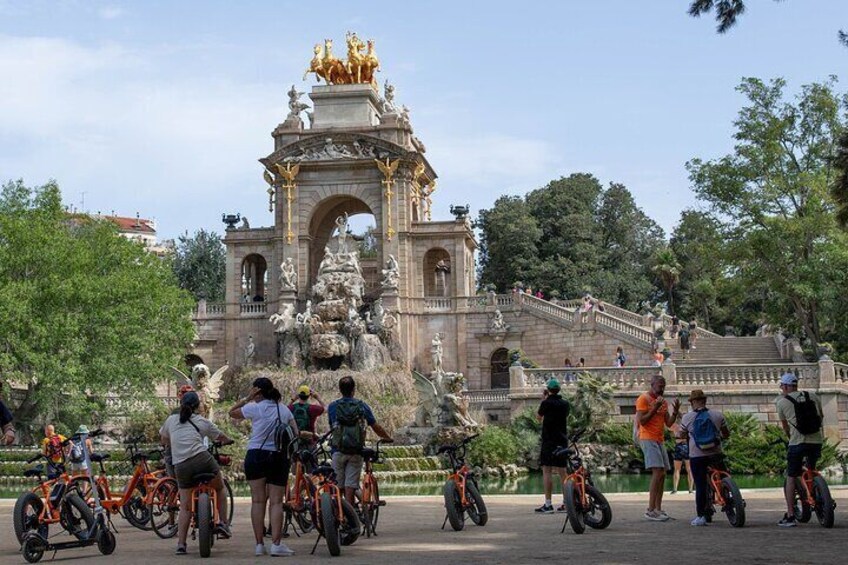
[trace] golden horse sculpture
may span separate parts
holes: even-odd
[[[323,47],[317,43],[312,50],[314,54],[309,67],[304,74],[304,81],[309,73],[314,73],[318,82],[322,79],[328,84],[371,84],[376,87],[376,80],[374,74],[379,68],[380,64],[375,52],[373,40],[368,40],[367,45],[362,42],[355,33],[348,32],[346,37],[347,49],[347,61],[342,61],[333,55],[332,50],[333,43],[331,39],[326,39]]]

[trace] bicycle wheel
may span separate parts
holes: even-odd
[[[725,506],[721,509],[724,511],[731,526],[739,528],[744,526],[746,519],[745,509],[746,505],[739,489],[731,477],[725,477],[721,479],[722,489],[722,496],[725,501]]]
[[[121,513],[128,522],[133,526],[141,530],[146,531],[151,529],[149,508],[144,502],[146,490],[143,486],[138,486],[127,501],[121,508]]]
[[[197,497],[196,519],[198,543],[200,556],[204,558],[209,557],[211,553],[213,532],[211,500],[208,493],[203,492]]]
[[[229,481],[225,478],[223,478],[224,487],[225,505],[226,512],[227,516],[227,524],[231,524],[232,522],[234,507],[234,500],[233,491]]]
[[[321,516],[324,536],[331,556],[336,556],[340,555],[341,547],[339,532],[339,527],[337,517],[337,510],[334,498],[328,493],[321,493],[320,499]]]
[[[798,522],[807,523],[811,519],[812,513],[812,509],[805,497],[806,491],[804,484],[800,478],[795,478],[795,502],[794,506],[795,510],[795,517]]]
[[[580,505],[578,488],[570,478],[565,484],[566,495],[565,496],[565,502],[567,518],[570,523],[574,533],[581,534],[585,532],[585,526],[583,510]]]
[[[46,549],[47,542],[35,535],[31,535],[26,537],[21,549],[24,559],[29,563],[36,563],[41,560]]]
[[[81,497],[77,493],[73,492],[66,495],[62,500],[60,504],[60,523],[70,534],[81,540],[86,540],[94,524],[95,519],[91,509]]]
[[[452,528],[456,531],[461,531],[464,527],[464,512],[461,501],[461,497],[456,484],[452,479],[448,479],[444,486],[444,494],[445,506],[448,518]]]
[[[359,538],[362,529],[360,520],[358,514],[355,509],[344,497],[342,500],[342,510],[345,518],[339,523],[340,541],[342,546],[352,545]]]
[[[586,484],[586,494],[589,507],[584,509],[583,516],[585,524],[594,529],[605,529],[610,525],[612,518],[612,512],[611,507],[605,497],[596,487]]]
[[[98,533],[97,543],[98,549],[102,555],[111,555],[114,551],[116,547],[116,539],[113,533],[105,527]]]
[[[40,523],[39,516],[43,508],[43,502],[38,496],[31,492],[25,492],[19,496],[15,504],[13,518],[15,534],[19,544],[23,544],[24,540],[29,532],[37,532],[42,535],[45,539],[48,537],[48,525]]]
[[[90,480],[86,477],[76,477],[70,481],[70,489],[75,489],[83,500],[90,506],[94,505]],[[99,484],[97,484],[97,489],[98,495],[101,500],[104,500],[106,496],[103,487]]]
[[[467,510],[469,517],[473,523],[479,526],[485,526],[488,520],[487,509],[475,481],[468,481],[466,484],[466,493],[469,504]]]
[[[157,536],[163,539],[169,539],[176,535],[180,504],[179,497],[179,491],[175,478],[166,478],[158,482],[154,487],[149,507],[150,521],[152,529]]]
[[[820,525],[826,528],[832,528],[834,524],[835,518],[834,512],[835,508],[835,504],[830,493],[829,487],[825,479],[820,476],[815,476],[813,480],[813,495],[816,502],[815,511]]]

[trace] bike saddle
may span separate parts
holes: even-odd
[[[193,479],[195,483],[200,484],[207,483],[214,479],[218,475],[215,473],[202,473],[195,475]]]
[[[315,474],[320,474],[326,476],[332,476],[333,470],[331,465],[323,464],[325,465],[319,465],[315,470]]]
[[[43,475],[44,470],[43,465],[39,465],[31,469],[26,470],[23,474],[23,476],[28,477],[37,477]]]
[[[97,463],[101,462],[110,458],[110,454],[108,453],[100,453],[102,454],[95,453],[91,453],[90,456],[91,461]]]

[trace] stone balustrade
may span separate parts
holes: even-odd
[[[481,405],[490,404],[509,403],[509,389],[491,389],[489,390],[472,390],[464,392],[463,395],[471,405]]]
[[[266,314],[268,310],[267,303],[265,302],[252,302],[250,303],[239,303],[239,309],[241,314],[251,314],[255,315],[262,314]]]
[[[555,377],[562,385],[563,389],[575,387],[580,373],[587,373],[611,383],[618,390],[645,390],[653,376],[661,372],[661,367],[646,366],[640,367],[635,366],[618,368],[614,367],[537,368],[523,370],[524,374],[524,388],[537,391],[545,387],[548,380]]]
[[[799,388],[815,389],[819,387],[820,381],[819,363],[782,363],[775,364],[727,365],[684,365],[676,368],[676,383],[684,387],[695,388],[722,388],[743,387],[747,389],[754,388],[762,388],[777,390],[781,376],[789,371],[799,377]]]
[[[835,382],[844,384],[848,385],[848,364],[838,363],[834,363]]]
[[[521,296],[520,301],[523,309],[532,310],[541,313],[559,320],[561,324],[570,327],[573,323],[573,319],[574,315],[572,311],[547,301],[526,294]]]
[[[594,311],[589,313],[594,315],[595,324],[608,328],[626,339],[633,340],[648,347],[652,346],[654,339],[653,333],[647,329],[627,322],[604,312]]]
[[[612,304],[603,303],[604,313],[611,315],[623,321],[628,322],[636,326],[645,327],[645,317],[636,313],[630,311]]]
[[[424,298],[424,311],[452,311],[453,309],[454,300],[452,298],[434,297],[429,298]]]

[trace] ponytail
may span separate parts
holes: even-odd
[[[183,405],[180,407],[179,418],[179,422],[182,424],[186,423],[190,418],[194,411],[193,407],[189,405]]]

